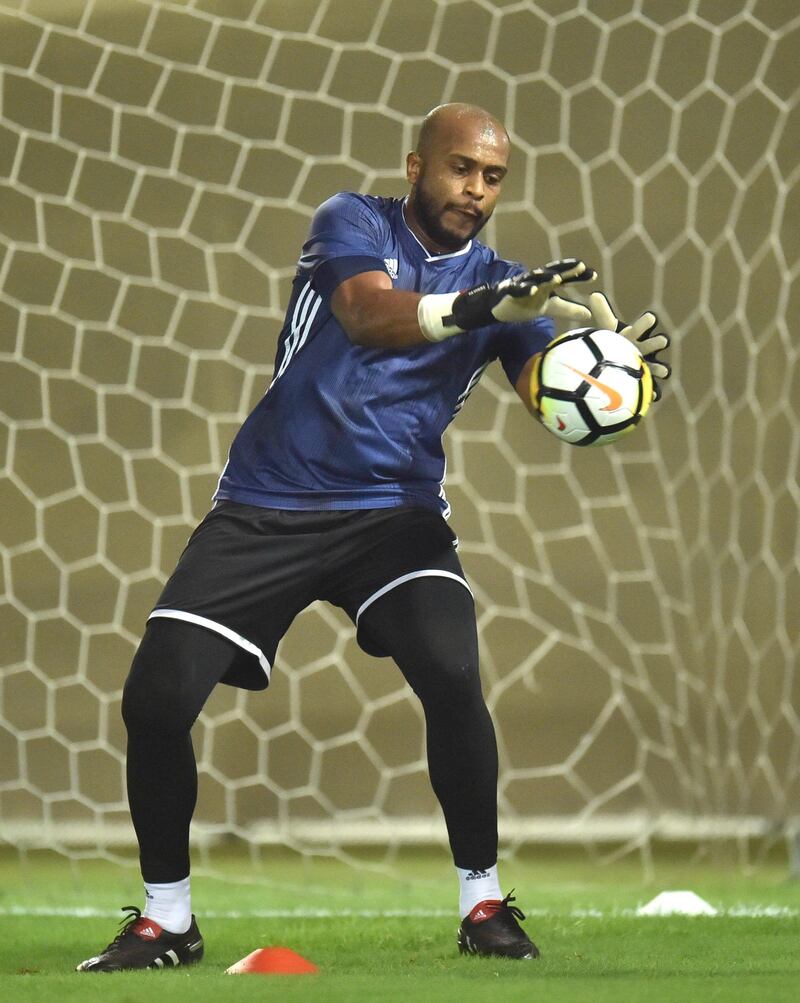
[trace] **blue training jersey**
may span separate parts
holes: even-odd
[[[404,200],[340,192],[322,204],[316,213],[298,265],[288,310],[279,340],[272,384],[237,433],[214,498],[280,509],[333,510],[417,505],[449,514],[444,492],[445,458],[441,437],[490,362],[498,358],[513,386],[527,359],[543,348],[555,333],[549,317],[514,325],[496,324],[437,342],[400,350],[358,346],[351,341],[331,311],[331,295],[341,282],[364,271],[385,271],[397,289],[429,293],[454,292],[524,271],[520,264],[503,260],[492,250],[474,239],[457,252],[431,256],[408,227],[404,215]]]

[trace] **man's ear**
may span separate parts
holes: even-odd
[[[406,175],[407,181],[411,184],[416,184],[418,179],[421,167],[421,159],[418,153],[412,151],[407,155],[406,162]]]

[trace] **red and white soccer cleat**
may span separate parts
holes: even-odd
[[[517,920],[525,920],[525,914],[517,907],[509,904],[515,900],[511,892],[503,900],[488,900],[478,903],[464,919],[458,931],[458,945],[461,953],[483,956],[504,957],[519,959],[532,959],[539,956],[538,949],[527,936]]]
[[[189,929],[183,934],[174,934],[164,930],[154,921],[142,915],[139,909],[130,906],[122,908],[128,913],[117,936],[99,955],[81,962],[75,970],[83,972],[111,972],[136,969],[152,969],[174,967],[198,962],[203,956],[203,940],[193,915]]]

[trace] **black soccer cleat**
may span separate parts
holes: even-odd
[[[204,951],[203,940],[193,915],[189,930],[181,934],[174,934],[164,930],[154,921],[142,915],[139,909],[129,906],[122,909],[129,912],[122,922],[120,931],[114,940],[97,956],[88,959],[79,964],[75,970],[82,972],[113,972],[126,970],[167,968],[196,963],[202,958]]]
[[[457,940],[460,952],[464,954],[521,959],[532,959],[539,957],[539,951],[527,936],[517,920],[525,920],[525,914],[517,907],[509,904],[515,900],[510,892],[503,900],[484,900],[474,907],[459,927]]]

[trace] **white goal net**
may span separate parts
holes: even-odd
[[[424,111],[446,100],[475,101],[507,122],[515,147],[504,200],[487,230],[488,242],[530,265],[575,252],[594,264],[623,315],[654,307],[673,338],[674,378],[639,432],[606,450],[571,450],[531,423],[498,369],[489,369],[449,433],[447,492],[478,607],[484,686],[499,732],[501,833],[505,852],[545,840],[648,854],[656,840],[733,838],[749,860],[752,839],[785,840],[795,832],[800,791],[800,725],[798,513],[800,249],[800,12],[794,0],[0,0],[0,568],[4,593],[0,609],[0,838],[9,845],[111,855],[133,842],[125,801],[121,687],[148,612],[191,529],[205,511],[235,428],[266,388],[298,251],[315,205],[338,189],[397,195],[406,189],[401,168]],[[352,858],[363,844],[381,847],[387,860],[406,843],[444,843],[444,829],[426,777],[422,716],[395,667],[360,653],[348,621],[321,604],[302,614],[283,643],[267,694],[218,689],[195,728],[201,787],[194,834],[200,845],[226,838]]]

